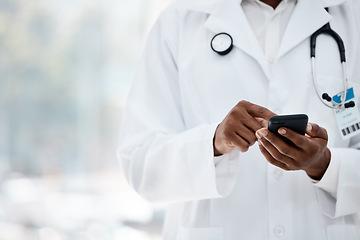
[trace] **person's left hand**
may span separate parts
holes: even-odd
[[[328,138],[327,131],[316,124],[308,124],[307,130],[305,136],[286,128],[280,128],[278,133],[290,140],[293,144],[287,143],[277,136],[265,128],[260,129],[255,133],[258,140],[260,150],[267,160],[270,163],[285,170],[304,170],[308,175],[310,177],[315,180],[320,180],[323,176],[330,162],[331,154],[327,146]]]

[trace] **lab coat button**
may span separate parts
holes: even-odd
[[[274,169],[273,172],[273,177],[276,179],[280,179],[282,177],[283,173],[280,169]]]
[[[280,226],[276,226],[274,229],[275,236],[279,238],[283,237],[285,233],[284,227]]]

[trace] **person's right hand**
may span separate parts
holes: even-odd
[[[240,101],[228,114],[225,118],[219,125],[216,130],[213,142],[214,151],[214,155],[217,156],[231,152],[236,146],[241,152],[245,152],[255,143],[257,139],[255,133],[258,129],[262,128],[264,123],[259,123],[261,122],[255,118],[261,119],[266,122],[273,116],[277,115],[276,114],[265,108],[251,103],[246,101]]]

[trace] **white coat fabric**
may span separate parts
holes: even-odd
[[[175,3],[162,13],[150,34],[130,92],[122,130],[119,154],[126,177],[133,188],[149,201],[170,203],[164,229],[164,240],[262,240],[266,239],[323,240],[351,240],[360,239],[360,150],[360,137],[342,141],[332,110],[324,106],[317,97],[311,78],[310,35],[330,21],[332,28],[343,38],[347,52],[348,81],[355,89],[357,109],[360,105],[360,0],[299,0],[291,17],[284,35],[276,62],[270,67],[241,8],[240,0],[191,0]],[[230,110],[242,99],[266,107],[279,114],[306,113],[311,121],[327,129],[332,156],[340,161],[336,193],[332,194],[316,186],[303,171],[284,171],[269,164],[260,152],[256,143],[245,154],[235,150],[221,157],[213,158],[213,139],[216,128]],[[320,36],[317,45],[317,71],[319,91],[334,95],[343,90],[341,68],[337,46],[329,36]],[[227,56],[220,56],[211,50],[210,42],[214,35],[221,32],[228,32],[234,38],[234,48]],[[329,6],[329,14],[323,8]]]

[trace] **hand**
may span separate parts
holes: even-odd
[[[214,155],[217,156],[230,152],[236,147],[242,152],[246,152],[250,146],[254,144],[257,140],[255,134],[256,131],[261,128],[264,121],[268,121],[271,117],[277,115],[265,108],[251,103],[246,101],[240,101],[228,114],[225,118],[219,125],[215,133],[214,140],[213,139]]]
[[[286,128],[279,128],[278,133],[290,140],[293,144],[287,143],[271,132],[264,128],[257,131],[256,135],[258,139],[260,150],[267,160],[270,163],[285,170],[304,170],[308,175],[310,177],[315,180],[320,180],[324,174],[330,162],[331,154],[327,146],[328,138],[327,131],[323,128],[315,124],[308,124],[306,135],[304,136]]]

